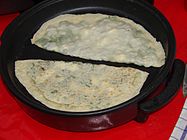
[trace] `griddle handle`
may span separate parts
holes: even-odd
[[[146,121],[150,113],[154,112],[158,110],[168,103],[177,93],[178,88],[179,89],[184,77],[185,67],[185,66],[184,62],[178,59],[177,58],[174,62],[172,71],[171,76],[170,78],[169,76],[169,81],[167,82],[166,87],[160,94],[154,97],[149,100],[144,102],[139,105],[139,112],[136,118],[136,121],[141,122],[142,122]]]

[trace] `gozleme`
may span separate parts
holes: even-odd
[[[162,46],[160,42],[157,42],[155,38],[139,24],[137,24],[131,20],[126,18],[115,16],[100,14],[84,14],[80,15],[66,14],[65,15],[61,15],[54,18],[45,22],[35,34],[31,40],[32,43],[44,49],[48,50],[53,51],[67,55],[93,60],[102,60],[114,62],[127,63],[133,63],[142,66],[149,67],[151,66],[158,67],[162,66],[165,62],[165,53]]]
[[[126,67],[115,67],[104,65],[96,65],[77,62],[52,61],[36,60],[21,60],[15,62],[15,74],[17,78],[20,82],[33,97],[50,108],[58,110],[79,112],[84,111],[91,111],[103,109],[117,105],[126,101],[134,97],[139,94],[142,87],[149,73],[132,68]]]

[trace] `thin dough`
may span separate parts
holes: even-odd
[[[98,110],[108,108],[117,105],[126,101],[134,97],[139,94],[142,87],[149,73],[132,68],[126,67],[115,67],[104,65],[96,65],[77,62],[50,61],[38,60],[21,60],[15,62],[15,74],[20,82],[34,98],[50,108],[58,110],[67,111],[79,112],[90,111]]]
[[[127,63],[133,63],[142,66],[149,67],[151,66],[158,67],[162,66],[165,62],[165,53],[162,46],[160,42],[156,41],[154,37],[140,25],[136,23],[129,19],[116,16],[112,16],[100,14],[86,14],[80,15],[65,14],[56,17],[44,23],[37,32],[36,32],[31,40],[32,43],[44,49],[72,56],[93,60],[102,60],[114,62]]]

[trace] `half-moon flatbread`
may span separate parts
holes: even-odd
[[[96,65],[77,62],[52,61],[36,60],[21,60],[15,62],[15,74],[17,78],[20,82],[33,97],[48,107],[53,109],[65,111],[71,111],[78,112],[91,111],[103,109],[111,107],[117,105],[126,101],[134,97],[139,94],[142,87],[149,73],[132,68],[126,67],[115,67],[104,65]]]
[[[45,22],[35,34],[31,40],[32,43],[44,49],[48,50],[53,51],[67,55],[74,56],[86,59],[95,60],[103,60],[112,62],[129,63],[133,63],[142,66],[148,67],[152,66],[154,67],[158,67],[162,66],[165,62],[165,53],[162,46],[160,42],[156,41],[154,37],[140,25],[136,23],[129,19],[116,16],[107,15],[101,14],[84,14],[80,15],[67,14],[61,15],[54,18]]]

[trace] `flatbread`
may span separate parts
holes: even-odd
[[[111,107],[117,105],[126,101],[134,97],[139,94],[142,87],[149,73],[132,68],[126,67],[115,67],[104,65],[96,65],[78,62],[51,61],[43,60],[20,60],[15,62],[15,74],[17,78],[20,82],[33,97],[48,107],[54,109],[64,111],[82,112],[87,111],[91,111],[103,109]]]
[[[136,23],[129,19],[116,16],[107,15],[101,14],[87,14],[77,15],[69,14],[65,14],[56,17],[45,22],[35,34],[31,40],[32,44],[34,44],[44,49],[57,52],[63,54],[93,60],[102,60],[114,62],[127,63],[133,63],[141,66],[150,67],[150,66],[157,67],[161,67],[165,62],[165,53],[162,46],[160,42],[156,41],[154,37],[140,25]]]

